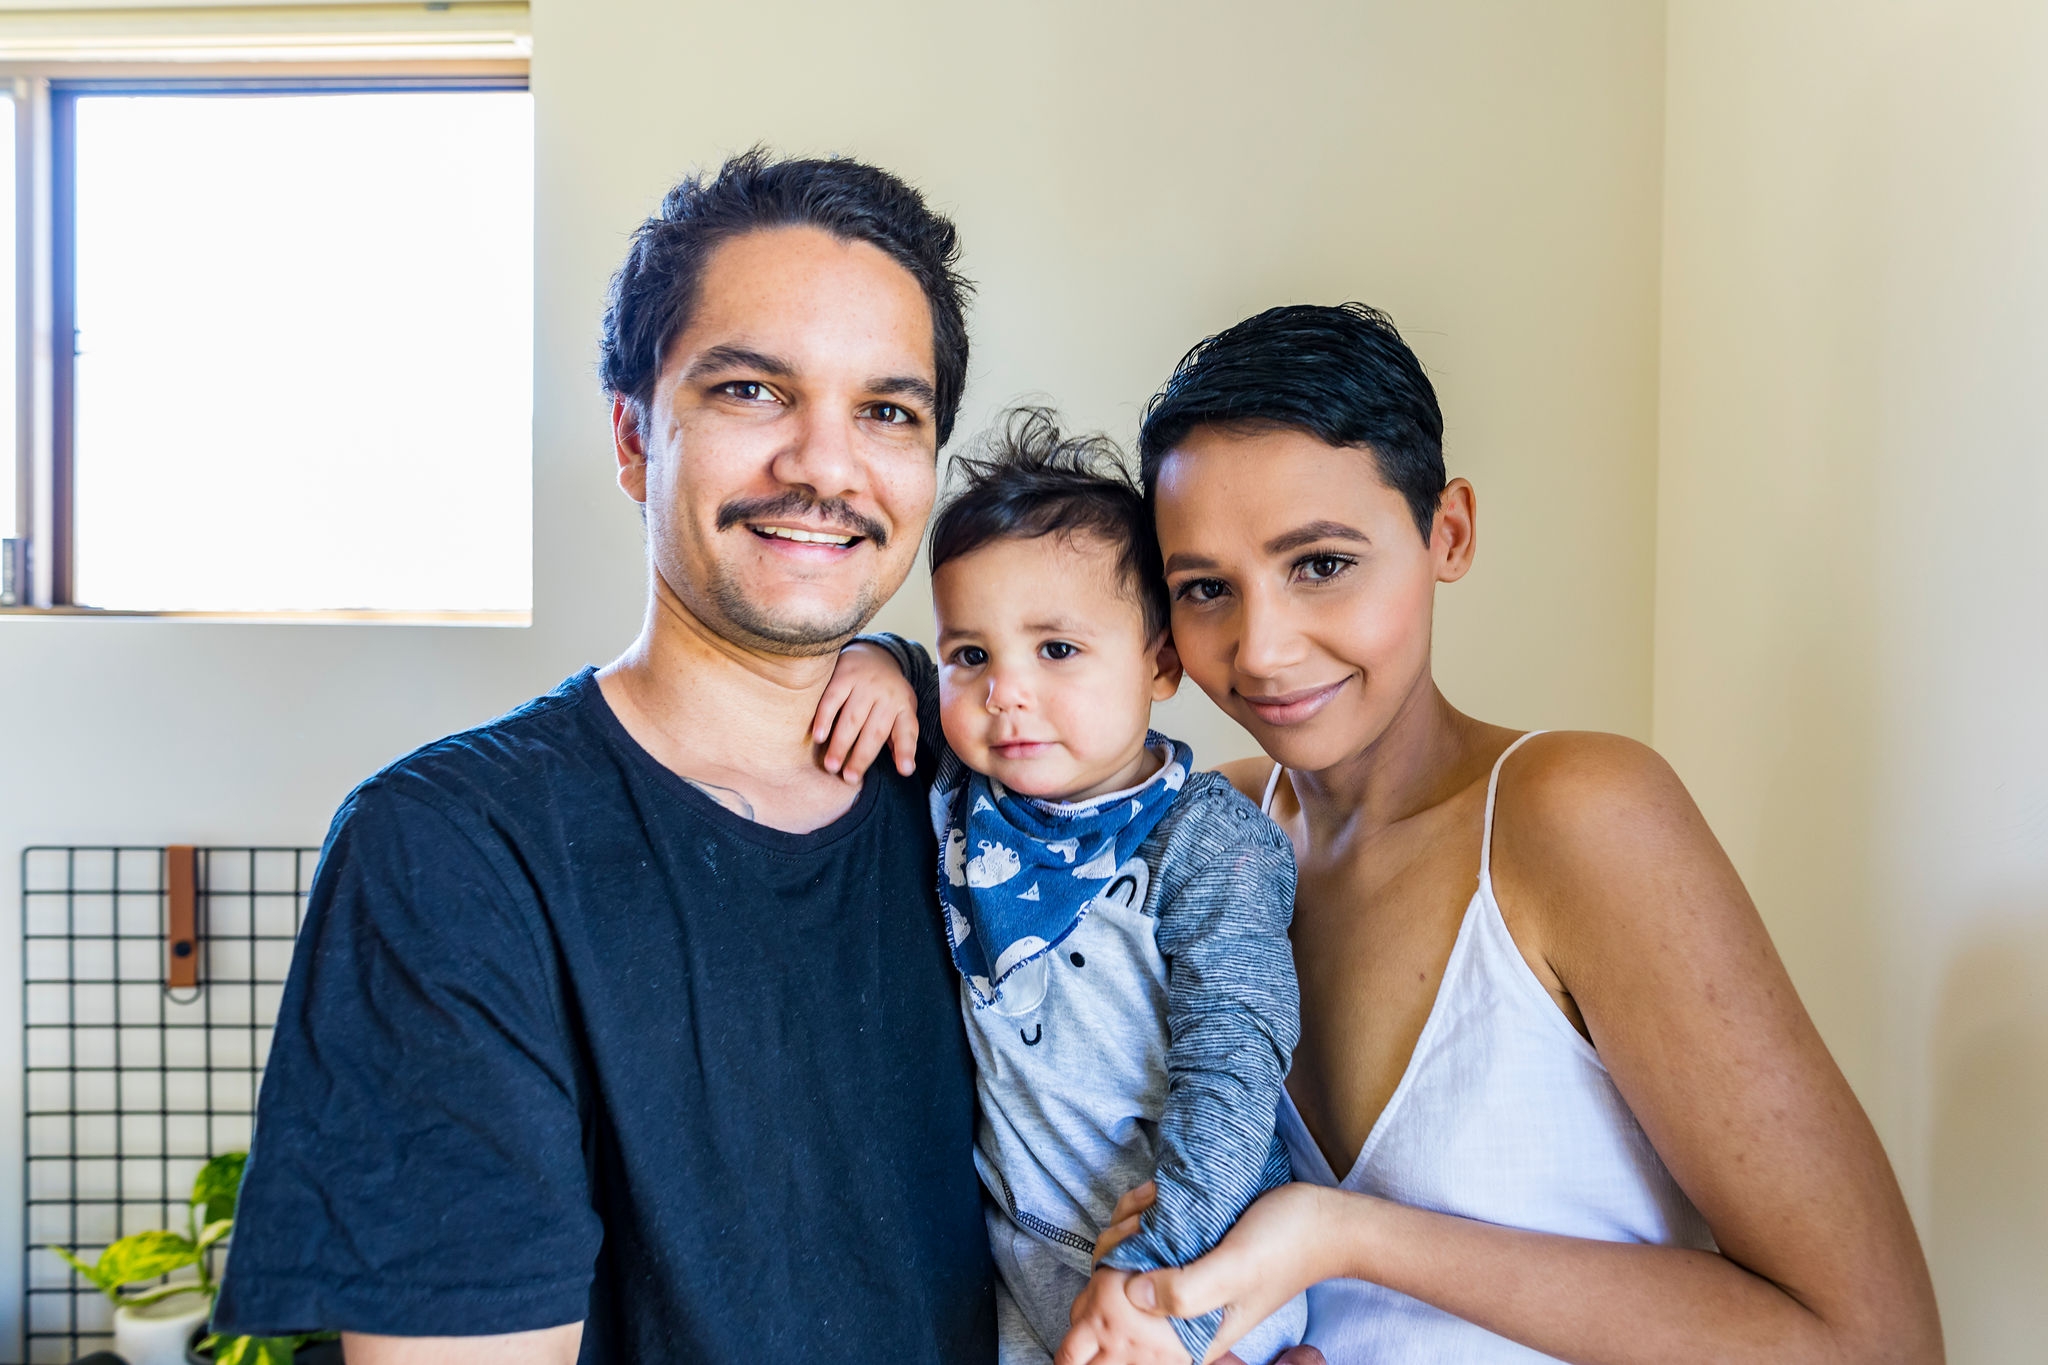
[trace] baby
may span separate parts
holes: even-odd
[[[821,703],[814,733],[832,737],[827,764],[871,759],[891,734],[903,763],[910,733],[945,736],[930,801],[940,852],[937,874],[978,1079],[977,1165],[988,1193],[1002,1365],[1048,1362],[1069,1330],[1102,1336],[1130,1309],[1121,1290],[1129,1273],[1183,1265],[1211,1250],[1253,1199],[1291,1176],[1273,1119],[1298,1031],[1298,995],[1288,936],[1296,873],[1285,835],[1215,773],[1196,771],[1189,747],[1148,730],[1151,704],[1176,692],[1181,670],[1167,628],[1168,600],[1145,502],[1108,442],[1063,439],[1050,412],[1022,410],[980,457],[955,461],[962,483],[934,519],[930,550],[939,660],[899,636],[870,636],[847,647]],[[1259,1365],[1301,1339],[1307,1308],[1299,1297],[1237,1341],[1239,1356]],[[1121,1196],[1152,1179],[1158,1198],[1121,1240],[1103,1238]],[[1223,1315],[1173,1322],[1190,1358],[1203,1361]]]

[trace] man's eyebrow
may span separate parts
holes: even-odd
[[[1324,540],[1347,540],[1371,544],[1370,537],[1358,530],[1342,523],[1328,520],[1322,520],[1309,523],[1269,540],[1264,547],[1266,554],[1278,555]]]
[[[915,376],[888,376],[869,380],[867,387],[869,392],[876,395],[907,398],[929,409],[936,410],[937,397],[934,385],[928,380]]]
[[[696,357],[686,373],[687,379],[698,379],[717,372],[739,369],[752,370],[777,378],[786,378],[795,374],[795,368],[789,361],[738,345],[721,344],[709,348]]]

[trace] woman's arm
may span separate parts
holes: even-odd
[[[1529,1233],[1327,1190],[1292,1185],[1265,1197],[1211,1256],[1185,1269],[1138,1277],[1128,1292],[1178,1315],[1233,1303],[1247,1322],[1317,1278],[1363,1277],[1423,1300],[1547,1354],[1577,1362],[1930,1362],[1943,1356],[1933,1293],[1909,1216],[1876,1136],[1810,1023],[1736,874],[1671,770],[1645,747],[1608,736],[1562,735],[1535,740],[1506,767],[1496,827],[1495,886],[1525,952],[1555,976],[1659,1155],[1711,1226],[1721,1254]]]

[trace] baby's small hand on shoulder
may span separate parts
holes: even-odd
[[[826,771],[840,774],[849,783],[857,786],[884,746],[893,742],[896,767],[903,776],[914,774],[919,727],[916,692],[886,647],[857,640],[841,650],[833,674],[820,699],[811,732],[812,743],[825,746],[819,760]]]

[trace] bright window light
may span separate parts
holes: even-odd
[[[527,611],[531,598],[532,113],[524,91],[382,92],[301,95],[79,96],[76,109],[75,601],[104,609],[246,612],[369,609],[400,611]]]
[[[16,351],[15,310],[16,288],[16,106],[14,100],[0,95],[0,538],[17,536]]]

